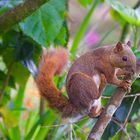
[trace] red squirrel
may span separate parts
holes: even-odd
[[[118,79],[118,76],[123,75],[132,75],[135,73],[136,65],[136,58],[131,49],[129,43],[125,44],[118,42],[116,45],[112,46],[98,48],[86,53],[75,60],[68,73],[66,80],[66,90],[68,94],[68,98],[62,95],[61,91],[56,87],[53,81],[53,77],[61,73],[68,60],[68,54],[67,50],[63,48],[59,48],[52,51],[43,51],[42,55],[40,59],[38,71],[38,75],[36,79],[36,82],[41,95],[46,98],[48,102],[50,107],[59,111],[64,117],[68,117],[80,114],[86,114],[93,118],[99,116],[102,110],[99,100],[104,89],[107,84],[112,84],[125,90],[130,90],[131,84],[127,81]]]

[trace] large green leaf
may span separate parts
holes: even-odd
[[[135,10],[128,6],[124,5],[120,2],[116,0],[106,0],[107,3],[115,10],[121,15],[124,20],[131,24],[135,25],[140,26],[140,9],[139,8]]]
[[[117,22],[123,27],[125,26],[126,22],[122,17],[116,10],[112,9],[111,8],[110,13],[113,19]]]
[[[19,63],[15,63],[12,70],[11,74],[14,78],[17,83],[21,86],[22,86],[23,88],[26,83],[29,76],[29,74],[27,70],[25,69],[23,65]]]
[[[44,140],[47,134],[48,136],[49,134],[49,129],[50,131],[51,127],[47,127],[48,126],[50,126],[54,124],[57,119],[55,113],[50,111],[51,112],[47,111],[48,113],[48,114],[41,124],[41,125],[37,134],[34,139],[35,140],[39,140],[37,139]],[[44,129],[43,127],[44,125]],[[46,128],[45,127],[46,125]]]
[[[9,133],[11,140],[16,140],[14,139],[19,140],[20,140],[21,137],[20,128],[21,127],[17,126],[16,127],[9,129]]]
[[[62,33],[62,29],[64,21],[66,8],[66,0],[51,0],[48,2],[35,12],[30,16],[23,21],[20,25],[21,28],[24,33],[32,38],[37,42],[42,45],[46,47],[52,43],[57,38],[57,40],[61,39],[60,40],[59,42],[63,44],[60,45],[64,45],[65,43],[66,42],[62,41],[63,36],[65,39],[66,32],[63,31],[62,37],[60,38],[56,37],[60,34],[61,31]]]
[[[0,123],[0,127],[1,135],[2,138],[6,138],[7,140],[11,140],[8,133],[8,129],[2,124],[4,123]]]
[[[30,111],[28,115],[28,117],[26,121],[25,120],[25,125],[24,130],[25,128],[24,133],[25,137],[31,130],[34,124],[35,124],[39,117],[39,114],[37,112],[31,111]],[[36,128],[37,127],[33,128],[36,129]],[[37,110],[38,112],[38,109]]]
[[[51,111],[48,111],[40,117],[35,123],[32,127],[29,132],[25,138],[25,140],[30,140],[32,138],[36,140],[37,139],[44,140],[45,137],[50,129],[50,127],[47,128],[47,125],[52,126],[50,125],[54,125],[53,124],[56,119],[56,118],[55,114]],[[45,126],[43,127],[41,126]],[[45,127],[46,126],[46,129]]]

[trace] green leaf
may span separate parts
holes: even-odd
[[[14,140],[20,140],[21,136],[19,135],[21,135],[19,126],[17,126],[15,127],[10,129],[9,131],[10,135],[9,133],[11,139]]]
[[[65,46],[66,46],[69,38],[69,33],[68,28],[66,23],[65,22],[63,27],[62,25],[62,27],[54,42],[56,43],[54,44],[61,45],[63,44]]]
[[[23,105],[23,103],[25,88],[26,86],[25,85],[22,87],[20,87],[15,98],[13,102],[14,104],[14,109],[19,109],[21,110],[17,112],[17,115],[20,117],[22,105]]]
[[[126,22],[122,17],[116,10],[112,9],[111,8],[110,13],[111,15],[115,21],[119,23],[122,27],[126,24]]]
[[[0,91],[2,89],[4,82],[7,76],[6,75],[3,71],[0,70]],[[14,88],[16,87],[14,81],[13,77],[10,76],[8,86]]]
[[[29,115],[27,120],[26,121],[24,129],[25,129],[25,135],[27,135],[30,131],[33,126],[38,119],[39,115],[38,116],[37,112],[31,112],[33,111],[29,112],[29,114],[27,115]]]
[[[134,53],[137,59],[139,59],[140,57],[140,51],[139,50],[135,50]]]
[[[46,136],[47,135],[49,134],[49,130],[53,127],[47,127],[48,126],[49,126],[53,125],[57,118],[56,117],[54,113],[52,112],[48,112],[48,113],[47,117],[46,117],[41,125],[41,126],[35,138],[33,139],[35,140],[39,140],[37,139],[44,140]],[[46,128],[45,127],[46,125]]]
[[[0,124],[0,128],[1,132],[5,139],[6,137],[6,140],[11,140],[9,136],[9,135],[8,131],[6,127],[5,128],[1,122]]]
[[[23,86],[25,85],[27,81],[29,76],[29,72],[28,71],[22,64],[18,63],[14,63],[14,64],[11,74],[14,78],[17,84],[18,83],[21,87],[25,87]]]
[[[112,85],[108,85],[105,89],[105,90],[103,94],[103,95],[108,96],[110,96],[114,93],[112,92],[116,90],[116,87]]]
[[[106,0],[107,3],[115,10],[121,15],[124,20],[131,24],[138,26],[140,26],[140,9],[139,8],[135,10],[128,6],[123,5],[122,3],[116,0]]]
[[[63,45],[66,43],[63,40],[62,42],[62,37],[60,40],[60,38],[58,39],[57,36],[59,35],[62,30],[64,20],[65,16],[66,4],[66,0],[51,0],[48,2],[35,12],[30,16],[23,21],[20,25],[21,28],[24,33],[32,38],[37,42],[42,45],[46,47],[52,43],[56,38],[61,41],[60,42],[62,46]],[[63,36],[65,36],[65,34],[63,31]]]
[[[44,140],[45,137],[50,128],[51,127],[45,128],[41,127],[41,125],[45,126],[48,125],[49,125],[49,126],[53,124],[56,119],[56,118],[53,112],[52,111],[48,111],[40,117],[35,123],[25,138],[25,140],[29,140],[33,138],[34,136],[35,138],[33,139],[37,139]],[[38,131],[37,135],[36,133],[35,135],[36,131]],[[37,130],[38,129],[40,130]]]
[[[1,8],[0,9],[0,15],[1,15],[8,11],[10,9],[7,7],[3,7]]]
[[[87,6],[89,5],[94,1],[92,0],[78,0],[83,6]]]
[[[2,117],[4,121],[5,126],[8,128],[16,127],[17,126],[19,122],[19,118],[17,116],[15,111],[12,111],[6,107],[0,107],[0,112],[2,115]]]
[[[140,134],[140,123],[139,123],[137,124],[136,125],[136,129]]]

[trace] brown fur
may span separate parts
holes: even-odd
[[[48,102],[50,107],[53,109],[57,109],[58,111],[62,113],[63,116],[69,116],[75,114],[77,114],[77,110],[73,106],[67,98],[63,96],[61,92],[58,90],[54,84],[53,79],[54,75],[60,74],[64,67],[67,63],[68,59],[68,54],[66,50],[62,48],[60,48],[47,52],[44,50],[41,57],[39,64],[39,72],[38,77],[36,81],[38,87],[40,91],[40,94],[47,99]]]
[[[56,87],[53,82],[54,75],[59,74],[62,70],[64,65],[67,63],[68,55],[65,49],[57,49],[53,51],[48,53],[44,52],[40,61],[39,72],[38,77],[36,81],[40,91],[41,95],[45,97],[49,101],[50,107],[56,109],[61,112],[63,116],[67,116],[76,115],[79,113],[86,113],[91,115],[89,116],[95,117],[100,114],[102,108],[97,106],[97,105],[93,106],[94,104],[99,98],[107,83],[117,85],[115,86],[121,87],[126,90],[130,90],[130,84],[126,81],[117,79],[117,75],[123,74],[124,75],[128,74],[133,75],[135,71],[136,63],[136,58],[131,50],[128,45],[119,43],[113,47],[105,47],[96,49],[83,55],[74,62],[69,71],[67,76],[66,83],[66,87],[69,98],[64,97],[60,91]],[[126,56],[128,60],[123,62],[122,58],[124,56]],[[119,68],[120,69],[118,74],[117,74],[116,70]],[[98,112],[95,107],[95,106],[98,108]],[[93,77],[95,78],[93,81]],[[94,80],[97,79],[97,81]]]

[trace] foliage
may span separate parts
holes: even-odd
[[[88,134],[95,123],[96,119],[91,119],[86,117],[78,122],[70,123],[61,119],[58,114],[58,113],[48,108],[43,109],[43,113],[39,113],[41,110],[38,104],[32,107],[31,99],[25,104],[27,94],[25,94],[28,84],[28,80],[30,75],[26,68],[22,64],[21,62],[26,59],[33,59],[36,65],[38,65],[39,56],[42,49],[44,47],[48,48],[60,46],[67,46],[70,33],[68,29],[68,9],[66,0],[50,0],[31,15],[15,26],[9,31],[1,36],[0,37],[0,114],[2,119],[0,125],[0,139],[16,140],[23,139],[27,140],[34,139],[42,140],[46,139],[55,140],[69,139],[74,140],[79,139],[83,140],[87,138]],[[123,102],[114,115],[117,121],[117,123],[112,120],[105,131],[102,139],[105,140],[111,139],[112,140],[128,139],[128,136],[136,140],[140,139],[140,123],[139,119],[140,113],[139,109],[140,107],[140,97],[130,97],[124,98]],[[111,0],[105,0],[103,4],[111,6],[110,12],[114,21],[118,23],[125,39],[128,38],[132,40],[132,44],[135,55],[140,59],[140,52],[138,49],[140,32],[139,34],[140,16],[139,8],[134,9],[121,3],[122,2]],[[72,58],[71,62],[74,60],[76,55],[81,48],[79,46],[81,42],[85,39],[86,33],[90,27],[90,20],[94,12],[98,6],[102,6],[103,1],[95,0],[78,0],[81,5],[88,11],[80,26],[78,31],[73,39],[73,42],[70,50]],[[8,0],[5,4],[5,0],[1,0],[0,3],[0,15],[2,15],[10,9],[24,1],[14,0],[12,1]],[[131,94],[134,95],[140,92],[140,80],[139,78],[133,83]],[[66,73],[60,77],[55,77],[55,82],[56,86],[63,90],[63,87]],[[114,87],[108,86],[104,92],[103,96],[110,97],[115,89]],[[101,44],[114,29],[111,28],[111,30],[107,31],[97,43],[97,48]],[[105,106],[108,102],[109,98],[103,98],[101,103]],[[120,129],[120,124],[122,125],[126,123],[125,129]],[[128,31],[124,33],[123,30],[126,26],[128,24]],[[33,97],[31,98],[35,98],[35,102],[39,104],[39,98]]]
[[[66,0],[60,0],[62,1],[55,0],[51,0],[40,8],[30,16],[27,18],[21,23],[20,24],[21,29],[25,34],[29,36],[36,41],[41,45],[46,47],[50,46],[50,44],[54,43],[60,45],[66,45],[67,37],[67,29],[64,25],[64,21],[66,10]],[[61,38],[59,37],[60,35],[61,37]],[[57,39],[57,43],[56,41]]]
[[[86,6],[93,3],[92,2],[91,0],[79,0],[79,2],[84,6]]]
[[[135,25],[139,26],[140,24],[140,9],[138,8],[135,10],[129,7],[124,5],[118,1],[110,0],[106,0],[107,3],[115,10],[122,16],[123,19],[124,17],[124,20],[133,25]]]

